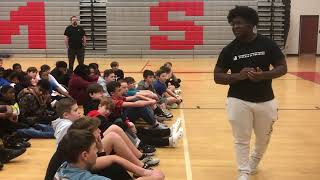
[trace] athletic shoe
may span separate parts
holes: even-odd
[[[0,150],[0,160],[2,163],[6,163],[15,158],[23,154],[26,150],[25,148],[23,149],[10,149],[4,148]]]
[[[154,115],[155,120],[159,122],[162,122],[167,119],[166,117],[159,115]]]
[[[181,94],[182,90],[180,89],[176,89],[175,91],[174,89],[174,93],[178,95]]]
[[[165,109],[163,109],[163,115],[167,118],[172,118],[173,117],[172,113]]]
[[[257,168],[259,164],[261,159],[254,157],[251,156],[250,160],[249,161],[250,170],[250,174],[253,175],[257,173]]]
[[[167,126],[161,123],[159,123],[155,126],[150,128],[153,129],[169,129]]]
[[[183,134],[183,128],[180,127],[178,131],[173,133],[174,134],[170,137],[169,138],[169,147],[176,147],[179,139],[182,138]]]
[[[170,127],[171,133],[171,135],[178,131],[181,125],[181,118],[177,118],[176,122]]]
[[[2,170],[4,165],[3,166],[2,162],[0,162],[0,170]]]
[[[172,114],[167,112],[168,113],[164,112],[161,114],[157,115],[159,119],[160,117],[162,120],[166,120],[171,118],[174,116]]]
[[[154,146],[150,145],[141,145],[143,146],[139,147],[139,151],[140,149],[143,153],[148,155],[149,156],[153,156],[155,154],[156,150],[156,148]]]
[[[146,164],[150,167],[158,165],[160,161],[159,159],[150,157],[151,156],[148,156],[141,160],[141,163],[142,161],[145,165]]]
[[[249,180],[249,174],[245,173],[240,173],[238,177],[238,180]]]

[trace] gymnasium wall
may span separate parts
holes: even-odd
[[[251,0],[172,0],[108,0],[106,5],[107,29],[106,35],[107,39],[106,50],[98,53],[93,50],[87,49],[86,54],[111,56],[123,55],[144,56],[161,55],[204,55],[206,56],[217,55],[225,45],[229,43],[234,37],[226,18],[228,11],[236,5],[248,5],[257,9],[257,0]],[[69,18],[73,15],[79,16],[80,10],[80,0],[2,0],[0,3],[0,53],[21,54],[32,54],[41,56],[64,55],[66,51],[63,38],[63,34],[66,26],[70,23]]]
[[[47,1],[39,0],[2,0],[0,3],[0,53],[21,54],[37,54],[41,55],[62,53],[66,52],[64,44],[63,35],[65,27],[70,23],[69,18],[73,15],[79,15],[79,0],[45,0]]]
[[[300,23],[300,16],[303,15],[319,15],[320,17],[320,1],[318,0],[308,0],[306,4],[306,1],[298,0],[291,0],[291,18],[290,23],[291,25],[288,37],[288,40],[286,48],[286,53],[289,54],[298,54],[299,47],[299,43]],[[318,34],[317,54],[320,54],[320,34]],[[320,21],[319,23],[319,31],[320,29]]]

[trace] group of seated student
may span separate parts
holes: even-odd
[[[173,115],[168,109],[174,104],[179,105],[182,101],[178,94],[178,89],[181,81],[172,74],[172,66],[163,65],[155,74],[150,70],[144,70],[143,79],[137,85],[133,77],[125,77],[117,61],[110,64],[111,69],[106,69],[101,76],[99,65],[95,63],[78,65],[72,73],[67,68],[67,64],[63,61],[58,61],[55,68],[51,71],[51,67],[47,65],[42,65],[39,72],[36,67],[29,67],[24,73],[20,64],[16,63],[9,69],[0,68],[1,87],[0,92],[0,165],[24,153],[31,144],[27,141],[31,138],[56,138],[57,148],[48,165],[45,180],[70,178],[75,179],[99,178],[104,179],[132,179],[131,172],[135,178],[144,179],[164,179],[163,172],[150,168],[159,164],[160,160],[154,157],[157,147],[176,147],[179,140],[183,135],[183,130],[180,126],[182,121],[178,118],[170,128],[163,121],[172,119]],[[84,116],[83,117],[80,108],[83,107]]]

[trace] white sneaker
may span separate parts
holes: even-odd
[[[238,177],[238,180],[249,180],[249,174],[245,173],[240,173]]]
[[[178,89],[174,90],[174,93],[178,95],[181,94],[182,90],[181,92],[181,89]]]
[[[181,118],[177,118],[176,122],[170,127],[171,132],[171,136],[172,135],[179,130],[179,129],[181,125]]]
[[[179,139],[182,138],[183,134],[183,128],[180,127],[178,131],[174,133],[173,134],[170,138],[169,136],[169,147],[176,147]]]
[[[257,158],[251,156],[250,160],[249,161],[250,170],[250,174],[253,175],[257,173],[257,168],[259,164],[261,159]]]

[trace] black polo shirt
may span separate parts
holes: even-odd
[[[82,40],[85,35],[85,32],[81,26],[77,26],[75,27],[71,25],[69,25],[65,30],[64,35],[65,35],[70,38],[68,42],[69,48],[75,49],[79,49],[83,47],[83,40]]]
[[[233,40],[230,44],[225,47],[220,54],[216,66],[221,68],[231,70],[231,73],[240,73],[241,70],[246,67],[258,67],[264,71],[270,71],[270,65],[274,65],[278,61],[282,60],[284,58],[284,54],[282,52],[275,42],[268,38],[258,34],[256,38],[252,41],[247,43],[241,42],[237,39]],[[274,94],[272,88],[272,80],[264,80],[257,82],[250,81],[249,79],[245,79],[247,80],[242,80],[235,83],[231,84],[228,92],[228,97],[234,97],[243,100],[251,102],[265,102],[274,99]]]

